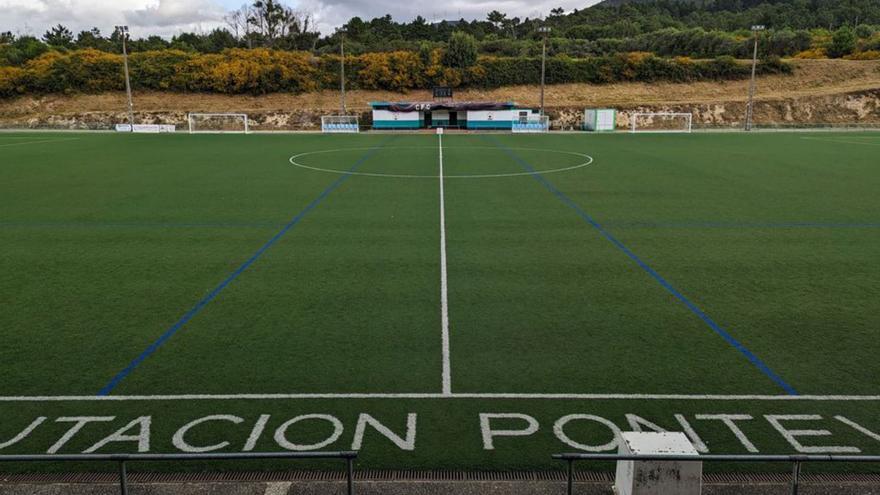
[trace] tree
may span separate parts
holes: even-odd
[[[444,56],[444,64],[449,67],[461,69],[465,69],[474,65],[477,61],[478,51],[476,39],[472,35],[458,31],[453,33],[450,38],[446,52]]]
[[[0,52],[0,65],[10,65],[17,66],[37,57],[48,51],[49,47],[34,37],[28,35],[16,37],[6,37],[12,40],[9,44],[2,46]]]
[[[828,55],[833,58],[839,58],[851,54],[855,50],[857,42],[857,38],[853,29],[848,26],[844,26],[834,32],[831,43],[828,49]]]
[[[240,27],[241,17],[246,16],[247,29],[253,28],[255,35],[247,34],[250,46],[252,40],[260,41],[264,45],[274,47],[280,43],[280,48],[301,46],[304,42],[313,45],[317,39],[315,33],[310,32],[313,17],[309,13],[292,9],[275,0],[256,0],[251,7],[243,8],[237,13],[233,13],[227,18],[227,22],[236,30]]]
[[[77,36],[75,44],[79,48],[106,49],[108,44],[101,34],[99,29],[96,27],[86,31],[81,31]]]
[[[212,31],[203,37],[203,42],[200,51],[211,53],[218,53],[228,48],[232,48],[236,47],[238,43],[236,37],[226,29],[216,28]]]
[[[860,38],[870,38],[875,32],[875,28],[872,26],[864,24],[859,24],[856,28],[855,34]]]
[[[132,51],[153,51],[162,50],[167,48],[171,45],[166,40],[156,35],[151,35],[146,40],[142,39],[139,39],[132,44]]]
[[[251,47],[250,41],[251,43],[250,31],[251,25],[249,21],[251,14],[249,5],[245,4],[239,8],[228,13],[224,16],[224,20],[230,28],[234,37],[238,40],[244,39],[248,43],[248,47]]]
[[[271,46],[282,33],[283,26],[286,24],[286,8],[278,2],[274,0],[256,0],[251,7],[248,22],[261,36],[265,44]]]
[[[43,36],[43,41],[49,45],[68,48],[72,46],[74,37],[73,33],[67,28],[59,23],[58,25],[49,29]]]
[[[507,20],[506,14],[501,13],[497,10],[493,10],[487,14],[487,20],[491,23],[496,30],[502,30]]]

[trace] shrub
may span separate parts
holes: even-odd
[[[472,35],[462,32],[455,32],[451,35],[444,57],[444,64],[448,67],[459,69],[466,69],[474,65],[477,60],[478,52],[476,39]]]
[[[823,48],[814,48],[806,50],[800,52],[795,55],[794,58],[799,59],[823,59],[827,58],[827,51]]]
[[[194,57],[192,53],[179,50],[170,50],[136,52],[130,56],[129,61],[132,82],[136,87],[163,90],[176,89],[173,85],[176,74],[180,67]]]
[[[880,51],[876,50],[870,50],[858,52],[854,54],[843,57],[848,60],[880,60]]]
[[[832,37],[831,43],[828,48],[828,55],[833,58],[839,58],[850,54],[854,52],[858,41],[856,34],[850,27],[846,26],[837,30]]]
[[[339,74],[339,55],[327,55],[317,58],[307,52],[260,49],[229,49],[217,54],[201,54],[176,50],[148,51],[133,54],[130,59],[133,86],[140,89],[245,94],[284,92],[298,93],[337,87]],[[400,51],[373,53],[346,57],[348,87],[364,89],[401,91],[438,85],[492,87],[540,83],[540,57],[505,57],[481,56],[468,67],[448,66],[443,50],[426,45],[418,51]],[[577,82],[598,84],[625,81],[672,81],[677,82],[748,77],[750,67],[729,57],[720,57],[713,60],[693,60],[687,57],[663,58],[647,52],[632,52],[588,58],[573,58],[563,55],[548,57],[546,79],[548,84]],[[97,92],[123,89],[122,56],[89,49],[65,53],[50,51],[28,62],[22,67],[2,67],[0,74],[0,98],[23,93]],[[774,56],[762,61],[757,69],[763,74],[791,72],[791,67]],[[854,56],[873,57],[876,52],[864,51]]]
[[[25,70],[17,67],[0,67],[0,97],[11,97],[25,92]]]

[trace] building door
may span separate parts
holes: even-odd
[[[426,128],[431,128],[433,124],[432,123],[432,113],[428,111],[427,111],[425,112],[424,113],[424,124]]]
[[[449,112],[449,127],[458,127],[458,119],[457,112],[453,111]]]

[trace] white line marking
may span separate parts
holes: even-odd
[[[443,156],[442,135],[438,133],[439,165],[439,185],[440,207],[440,254],[441,276],[440,282],[441,286],[441,320],[442,342],[442,391],[445,396],[451,395],[451,375],[449,329],[448,302],[447,277],[446,233],[445,212],[445,196],[444,187]]]
[[[622,394],[530,393],[456,393],[452,394],[436,393],[295,393],[291,394],[217,394],[121,395],[99,396],[95,395],[45,396],[0,396],[0,402],[114,402],[137,401],[234,400],[293,400],[316,399],[448,399],[559,400],[670,400],[695,401],[880,401],[880,395],[711,395],[689,394]]]
[[[60,138],[56,139],[47,139],[34,141],[16,142],[17,143],[0,144],[0,147],[18,146],[25,145],[33,144],[50,143],[64,141],[78,140],[80,138]]]
[[[445,175],[444,179],[476,179],[513,177],[564,172],[577,169],[590,165],[595,161],[592,157],[583,153],[551,149],[529,148],[507,148],[514,151],[538,151],[571,155],[585,158],[585,162],[570,166],[546,170],[537,170],[533,172],[520,172],[493,174],[454,175]],[[412,179],[438,179],[438,175],[390,174],[385,173],[363,172],[351,172],[311,166],[300,163],[295,160],[301,157],[318,154],[352,151],[367,150],[371,148],[340,148],[322,150],[300,153],[290,157],[289,162],[293,165],[300,168],[327,173],[376,177]],[[487,146],[459,146],[451,148],[462,149],[480,149],[497,150],[497,147]],[[388,149],[396,150],[401,149],[425,149],[430,148],[423,146],[399,146]]]
[[[880,142],[876,143],[867,142],[853,141],[842,139],[816,138],[814,137],[801,137],[801,139],[808,140],[812,140],[829,142],[841,144],[850,144],[861,145],[876,146],[880,146]]]

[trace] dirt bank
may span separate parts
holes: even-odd
[[[791,62],[796,66],[794,76],[775,75],[759,78],[755,121],[765,124],[851,123],[880,124],[880,61],[803,60]],[[576,125],[585,107],[613,107],[619,109],[619,125],[626,125],[630,111],[689,111],[695,114],[695,125],[738,126],[744,116],[748,81],[679,83],[624,83],[603,85],[573,84],[549,86],[546,93],[548,111],[556,124],[566,127]],[[276,94],[257,96],[139,92],[134,95],[136,118],[142,122],[184,124],[186,112],[247,112],[257,129],[317,129],[321,114],[336,113],[340,103],[338,93],[326,91],[300,95]],[[28,96],[0,101],[0,127],[110,128],[114,123],[125,121],[125,96],[122,92],[92,95],[64,95]],[[462,101],[495,100],[534,106],[538,104],[538,88],[533,86],[515,86],[489,90],[457,90],[456,99]],[[430,100],[430,92],[414,91],[405,94],[379,91],[350,91],[347,95],[347,107],[368,117],[369,101],[394,100]]]

